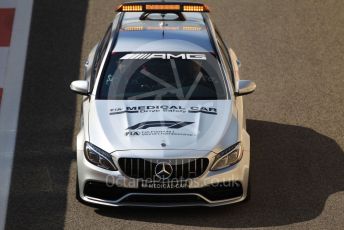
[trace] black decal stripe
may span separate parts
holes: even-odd
[[[121,111],[119,112],[111,112],[110,115],[114,115],[126,113],[138,113],[138,111]]]
[[[171,126],[168,128],[176,129],[184,127],[188,125],[190,125],[194,123],[195,122],[181,122],[179,123]]]
[[[215,112],[201,111],[189,111],[189,113],[202,113],[214,115],[217,115],[217,113]]]

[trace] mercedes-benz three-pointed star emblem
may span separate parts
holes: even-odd
[[[170,178],[173,172],[173,168],[171,164],[167,162],[160,162],[156,165],[155,170],[155,174],[158,178],[162,180],[166,180],[166,179]]]

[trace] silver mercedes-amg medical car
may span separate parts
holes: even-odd
[[[257,86],[253,82],[239,79],[239,61],[233,51],[226,46],[208,16],[209,9],[206,5],[192,2],[155,2],[132,2],[121,5],[117,10],[117,14],[103,38],[92,50],[85,65],[85,79],[72,82],[70,87],[72,91],[84,95],[82,103],[81,129],[77,136],[77,198],[83,202],[111,206],[143,206],[162,207],[185,206],[218,206],[243,201],[248,197],[250,156],[250,138],[246,130],[242,96],[253,92]]]

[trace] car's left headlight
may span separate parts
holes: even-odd
[[[110,154],[96,146],[88,142],[85,142],[84,149],[84,153],[87,160],[91,163],[97,166],[107,170],[116,171],[118,170],[113,162],[111,154]]]
[[[211,169],[213,171],[220,170],[231,166],[236,164],[241,160],[242,156],[242,152],[240,143],[236,143],[236,144],[229,147],[217,154],[213,165]]]

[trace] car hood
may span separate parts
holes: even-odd
[[[231,125],[236,119],[236,115],[233,111],[232,101],[228,100],[200,101],[201,100],[183,101],[170,101],[122,100],[95,100],[90,103],[89,124],[89,132],[90,142],[109,152],[128,150],[205,150],[210,151],[225,141],[235,143],[237,136],[237,125]]]

